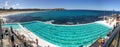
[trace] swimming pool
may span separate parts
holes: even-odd
[[[79,25],[75,26],[77,25],[73,26],[69,25],[70,26],[65,26],[50,24],[46,24],[42,22],[36,21],[32,22],[28,22],[20,24],[26,28],[39,37],[53,44],[57,45],[61,47],[76,47],[90,45],[94,43],[99,37],[105,37],[105,36],[109,31],[110,33],[110,28],[98,23],[93,22],[95,23],[91,23],[80,25]]]
[[[20,26],[16,23],[12,23],[8,24],[3,24],[2,27],[5,28],[10,28],[12,26],[13,29],[20,29]]]

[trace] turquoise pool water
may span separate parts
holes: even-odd
[[[10,24],[3,24],[2,27],[5,28],[10,28],[11,25],[13,29],[20,29],[20,26],[16,23],[12,23]]]
[[[57,45],[61,47],[76,47],[90,45],[94,43],[99,37],[105,37],[105,36],[110,30],[111,29],[101,24],[97,23],[91,23],[82,25],[72,26],[64,26],[56,25],[46,24],[42,22],[36,21],[34,22],[21,23],[23,24],[21,25],[25,27],[39,37],[53,44]]]

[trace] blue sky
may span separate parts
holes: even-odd
[[[120,8],[119,4],[120,0],[0,0],[0,7],[7,6],[7,7],[11,7],[11,6],[15,8],[59,8],[74,9],[86,9],[101,10],[111,10],[115,9],[116,10],[120,10]]]

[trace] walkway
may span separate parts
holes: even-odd
[[[10,37],[10,35],[5,35],[4,33],[3,37],[4,35],[3,42],[3,47],[12,47],[12,43]],[[20,47],[24,47],[24,46],[21,40],[20,41],[14,33],[11,33],[14,35],[15,41],[14,43]]]

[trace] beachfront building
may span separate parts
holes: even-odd
[[[118,14],[114,14],[111,16],[104,16],[103,20],[106,21],[107,24],[113,26],[111,27],[116,27],[117,26]]]
[[[107,24],[108,23],[110,26],[113,22],[114,25],[112,26],[116,26],[115,27],[119,25],[120,23],[120,14],[114,14],[110,16],[104,16],[103,20],[105,20]]]

